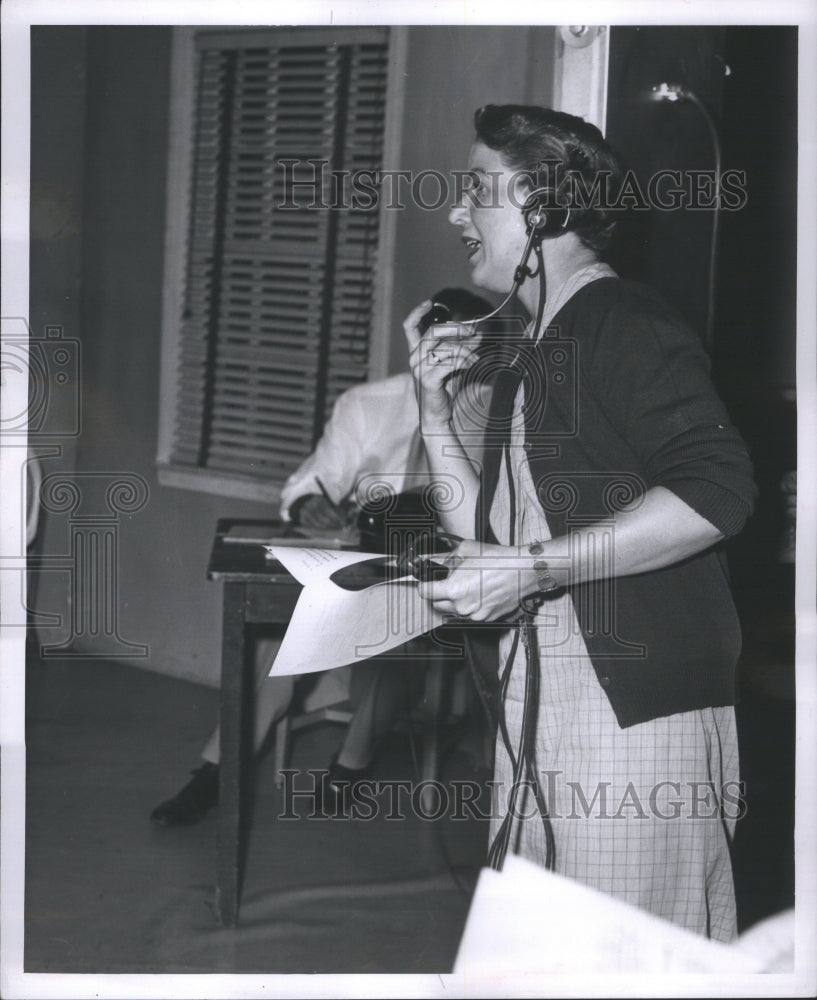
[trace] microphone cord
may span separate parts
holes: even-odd
[[[536,775],[536,736],[538,717],[541,668],[535,619],[535,612],[523,609],[518,619],[511,647],[500,678],[498,705],[498,727],[511,765],[512,781],[506,813],[489,849],[487,859],[491,868],[501,871],[507,853],[523,772],[527,780],[526,789],[532,790],[543,825],[545,841],[545,868],[552,870],[555,865],[555,838],[546,802]],[[511,673],[521,637],[525,649],[526,669],[522,716],[518,750],[515,754],[508,729],[505,707]],[[531,234],[523,259],[515,274],[525,271],[524,276],[539,276],[540,294],[532,337],[533,344],[539,339],[543,319],[546,294],[546,280],[541,242],[534,240],[535,230]],[[514,511],[516,502],[510,471],[510,455],[505,445],[505,460],[509,478],[510,502],[512,507],[511,544],[515,543],[516,528]],[[531,249],[535,249],[537,260],[537,271],[528,271],[527,264]],[[515,847],[518,853],[523,817],[519,817]]]
[[[491,312],[483,316],[468,320],[459,321],[458,326],[473,326],[495,317],[512,299],[516,294],[523,281],[528,277],[539,275],[541,281],[544,276],[544,272],[541,262],[541,240],[537,238],[536,227],[531,227],[527,242],[520,263],[515,269],[513,285],[503,301]],[[535,249],[539,263],[537,271],[531,272],[527,266],[530,255]]]
[[[711,138],[715,163],[715,204],[710,235],[705,342],[707,349],[711,354],[714,344],[718,255],[718,240],[719,236],[721,189],[721,145],[717,129],[712,117],[703,101],[691,90],[682,90],[681,94],[694,105],[705,121]]]

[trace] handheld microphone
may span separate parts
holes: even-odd
[[[419,325],[423,335],[427,332],[431,336],[439,339],[458,340],[471,338],[475,335],[476,331],[474,326],[452,320],[450,309],[442,303],[433,303],[431,308],[423,317]]]
[[[429,559],[427,560],[417,560],[412,567],[412,573],[419,582],[435,582],[443,580],[447,578],[449,574],[449,569],[441,563]]]

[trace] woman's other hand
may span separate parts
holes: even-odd
[[[447,578],[442,581],[419,583],[418,594],[430,602],[438,613],[479,621],[493,621],[517,614],[522,599],[537,590],[538,583],[530,556],[522,556],[516,548],[484,544],[471,540],[465,540],[443,558],[435,555],[434,560],[442,563],[450,570]]]

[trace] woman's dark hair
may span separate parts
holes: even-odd
[[[554,204],[571,207],[570,229],[575,232],[585,246],[597,252],[604,250],[610,241],[616,222],[612,211],[622,179],[622,169],[618,159],[597,128],[579,117],[547,108],[521,105],[487,105],[475,111],[476,140],[501,154],[509,167],[522,173],[531,188],[546,187],[551,190]]]

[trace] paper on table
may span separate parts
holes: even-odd
[[[373,558],[371,553],[305,548],[293,548],[270,545],[267,550],[305,587],[300,595],[279,651],[270,671],[270,676],[308,673],[346,665],[390,650],[442,624],[442,616],[433,610],[430,604],[418,596],[416,580],[410,576],[377,584],[364,590],[350,591],[339,587],[328,578],[340,568]]]

